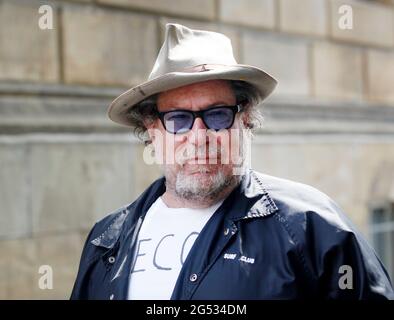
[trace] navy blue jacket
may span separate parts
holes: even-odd
[[[351,224],[335,203],[326,195],[313,187],[249,170],[240,183],[225,200],[202,229],[184,262],[170,299],[367,299],[394,299],[394,293],[386,271],[371,247]],[[83,250],[77,278],[70,299],[127,299],[129,277],[135,257],[137,236],[145,214],[154,201],[165,192],[165,178],[160,178],[151,185],[137,200],[109,215],[95,225],[89,234]]]

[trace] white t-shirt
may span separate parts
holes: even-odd
[[[128,293],[128,300],[154,299],[157,300],[169,300],[173,290],[181,268],[194,242],[206,223],[223,201],[221,201],[211,207],[203,209],[177,208],[168,208],[160,196],[152,205],[149,209],[142,224],[139,232],[136,246],[137,254],[135,263],[131,270]]]

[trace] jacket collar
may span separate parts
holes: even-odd
[[[234,221],[243,219],[258,218],[269,216],[276,212],[278,209],[275,203],[264,186],[264,182],[261,174],[256,173],[254,170],[249,169],[244,175],[238,188],[234,189],[234,204],[244,204],[243,208],[239,208],[242,210],[231,210],[230,216],[228,218]]]
[[[254,170],[248,169],[244,175],[238,187],[236,187],[222,205],[229,205],[230,200],[233,207],[229,212],[227,219],[234,221],[255,218],[259,218],[269,216],[276,212],[278,208],[266,189],[264,188],[262,175],[257,174]],[[139,217],[145,214],[156,199],[164,193],[165,189],[165,178],[161,177],[150,185],[138,199],[131,204],[123,207],[111,214],[114,216],[110,225],[100,236],[91,241],[93,245],[109,249],[114,247],[122,234],[122,230],[133,230],[132,225],[136,223]]]

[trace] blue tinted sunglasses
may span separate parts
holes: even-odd
[[[205,126],[209,129],[217,131],[224,129],[229,129],[233,125],[236,113],[242,111],[242,104],[238,104],[234,106],[220,106],[198,111],[182,110],[175,110],[163,112],[159,112],[159,117],[166,131],[173,134],[184,133],[190,130],[193,126],[194,122],[197,117],[201,118]]]

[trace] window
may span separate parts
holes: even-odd
[[[394,280],[394,202],[374,208],[372,211],[371,232],[371,236],[374,248],[385,266],[392,280]]]

